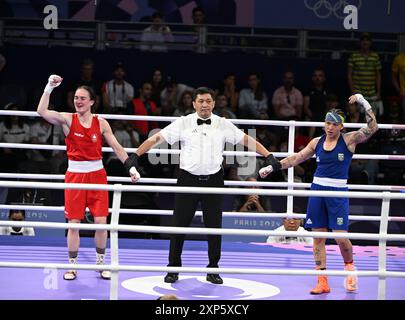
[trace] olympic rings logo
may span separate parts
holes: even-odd
[[[304,0],[304,4],[308,9],[313,11],[318,18],[325,19],[329,18],[333,13],[337,19],[344,19],[343,11],[346,6],[352,5],[360,9],[362,4],[362,0],[353,0],[349,1],[345,0],[335,0],[336,1],[333,5],[334,0],[309,0]]]

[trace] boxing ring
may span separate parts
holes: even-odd
[[[387,241],[405,241],[405,235],[388,233],[388,221],[405,222],[405,218],[389,216],[390,202],[395,199],[405,200],[404,186],[383,186],[349,185],[349,192],[295,190],[294,188],[308,188],[309,184],[293,183],[293,168],[288,168],[288,182],[260,182],[226,181],[226,185],[234,188],[202,188],[169,186],[177,179],[163,179],[141,178],[138,185],[121,185],[130,181],[128,177],[109,177],[110,185],[70,184],[55,182],[39,182],[43,179],[50,180],[62,180],[64,175],[0,174],[0,179],[36,179],[36,182],[11,181],[0,181],[0,187],[23,188],[106,190],[113,192],[110,224],[78,224],[28,221],[22,222],[0,221],[0,226],[13,226],[56,229],[109,230],[110,236],[106,265],[98,266],[94,265],[94,248],[93,239],[81,238],[81,247],[79,251],[78,278],[71,282],[62,280],[63,270],[72,268],[67,262],[66,238],[54,239],[23,237],[0,237],[0,299],[102,299],[155,299],[162,294],[173,293],[182,299],[250,300],[283,299],[323,299],[405,300],[405,247],[387,247]],[[363,233],[299,232],[260,230],[167,227],[122,225],[118,224],[120,213],[171,215],[172,210],[121,209],[122,192],[197,193],[209,193],[241,195],[287,196],[287,213],[256,213],[224,212],[224,216],[296,217],[301,218],[306,215],[293,213],[293,198],[310,196],[339,197],[366,199],[378,199],[382,201],[380,216],[350,216],[349,220],[370,221],[380,221],[379,234]],[[205,241],[186,241],[182,257],[184,267],[166,267],[169,244],[169,240],[118,239],[118,231],[173,234],[174,233],[254,236],[289,236],[372,240],[378,242],[378,246],[353,246],[357,272],[342,271],[343,262],[336,246],[327,246],[328,269],[324,271],[313,270],[312,246],[256,243],[223,243],[222,256],[219,269],[203,268],[207,261],[207,246]],[[234,123],[289,126],[289,148],[287,153],[273,153],[277,157],[284,157],[294,152],[294,126],[322,126],[322,123],[289,121],[233,120]],[[315,275],[328,275],[332,293],[312,297],[308,292],[316,281]],[[65,150],[64,146],[0,143],[0,147],[57,150]],[[355,293],[346,293],[343,284],[343,277],[355,273],[359,278],[359,290]],[[102,115],[107,119],[116,119],[168,121],[168,117]],[[354,155],[353,159],[405,160],[404,155]],[[220,273],[224,280],[224,285],[214,285],[205,281],[205,273]],[[180,272],[179,281],[173,284],[163,283],[165,272]],[[36,112],[10,111],[0,111],[0,115],[37,116]],[[99,278],[93,270],[112,270],[111,282]],[[225,151],[224,155],[257,156],[255,152]],[[0,209],[20,208],[31,209],[30,205],[0,205]],[[178,150],[153,149],[148,152],[176,154]],[[405,125],[382,125],[382,129],[405,129]],[[245,186],[288,188],[286,189],[249,189]],[[40,210],[49,211],[56,210],[63,211],[63,207],[44,207]],[[358,124],[347,124],[346,127],[362,127]],[[158,183],[158,186],[142,185],[145,183]],[[112,152],[111,148],[102,148],[107,152]],[[126,148],[127,153],[136,150]]]

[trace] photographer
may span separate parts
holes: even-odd
[[[235,199],[234,206],[234,211],[243,212],[269,212],[271,208],[270,201],[268,197],[253,194],[251,195],[243,195]],[[257,181],[254,177],[250,177],[245,180],[248,181]],[[254,186],[248,187],[253,189],[258,188]]]

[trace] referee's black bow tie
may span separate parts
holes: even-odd
[[[197,118],[197,124],[200,125],[204,124],[204,123],[208,125],[212,124],[211,123],[211,119],[204,120]]]

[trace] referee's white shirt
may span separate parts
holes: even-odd
[[[181,117],[160,131],[164,139],[171,145],[176,142],[180,141],[181,150],[180,155],[180,168],[187,171],[192,174],[197,175],[208,175],[216,173],[220,170],[223,159],[223,155],[224,147],[226,142],[236,145],[244,139],[244,133],[231,122],[228,119],[220,117],[214,114],[210,116],[211,122],[210,126],[206,124],[198,125],[197,122],[198,117],[197,112],[189,115]]]

